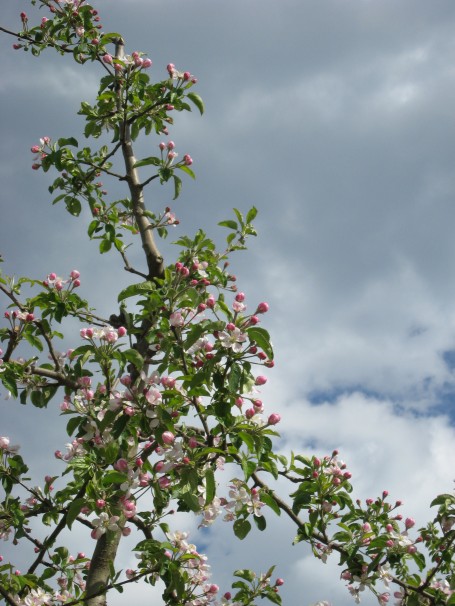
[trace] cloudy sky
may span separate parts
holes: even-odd
[[[180,233],[202,227],[217,238],[216,222],[229,217],[231,208],[257,206],[259,237],[245,254],[231,261],[239,283],[251,302],[268,301],[271,308],[266,321],[276,349],[276,365],[262,394],[268,410],[282,413],[280,450],[325,454],[337,447],[348,464],[358,497],[376,496],[385,489],[406,503],[403,512],[423,524],[429,514],[428,504],[437,492],[452,490],[455,473],[455,129],[455,3],[451,0],[256,0],[98,0],[104,29],[123,33],[128,51],[143,50],[153,59],[152,75],[162,80],[168,62],[199,77],[198,91],[206,102],[206,115],[179,115],[171,135],[181,153],[191,153],[198,180],[185,182],[182,197],[172,205],[181,221]],[[0,247],[6,273],[44,278],[51,270],[63,276],[76,266],[82,273],[83,295],[97,304],[102,313],[112,313],[117,291],[130,279],[120,273],[116,256],[100,258],[85,236],[83,224],[51,204],[47,190],[51,176],[32,171],[30,148],[42,136],[78,136],[83,122],[75,114],[81,100],[95,98],[98,70],[85,70],[47,52],[40,60],[11,48],[13,40],[0,35],[2,60],[1,97],[1,200]],[[278,575],[286,579],[282,592],[286,606],[306,606],[321,598],[340,606],[352,604],[334,561],[324,566],[300,546],[291,547],[294,530],[283,521],[270,521],[270,532],[239,544],[221,522],[198,539],[196,520],[190,521],[193,537],[209,553],[216,583],[227,589],[234,567],[254,567],[259,571],[276,562]],[[47,456],[66,442],[55,406],[46,411],[26,410],[10,401],[1,401],[0,433],[23,445],[23,454],[33,454],[36,473],[45,473]],[[1,25],[18,29],[20,10],[29,10],[26,0],[2,0]],[[151,192],[150,204],[161,207],[171,203],[172,191],[165,188]],[[138,606],[151,603],[134,587],[130,593]],[[140,147],[149,156],[159,141],[152,139]],[[121,563],[132,563],[127,550]],[[366,595],[363,604],[377,603]],[[166,246],[169,263],[174,251]]]

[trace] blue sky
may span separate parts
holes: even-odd
[[[122,31],[129,51],[144,50],[153,61],[152,75],[163,79],[167,62],[196,74],[207,109],[205,116],[178,116],[172,136],[180,151],[192,154],[197,181],[184,183],[183,195],[172,206],[182,223],[177,233],[193,232],[199,225],[215,237],[217,222],[230,216],[230,208],[257,206],[259,238],[231,264],[250,300],[270,302],[267,321],[276,351],[276,364],[261,395],[269,411],[278,410],[283,416],[281,450],[325,454],[338,447],[353,473],[353,482],[360,497],[375,496],[385,489],[406,503],[404,513],[424,523],[433,495],[451,490],[454,477],[455,226],[455,37],[455,4],[450,0],[343,0],[233,0],[227,4],[211,0],[99,0],[98,5],[106,31]],[[47,190],[51,177],[32,171],[30,148],[43,136],[77,136],[83,122],[75,114],[82,99],[91,100],[96,93],[97,69],[86,71],[48,52],[39,60],[11,49],[12,40],[2,36],[0,175],[2,179],[0,240],[5,272],[42,278],[52,270],[63,276],[76,266],[82,273],[83,291],[103,312],[112,313],[117,291],[129,281],[114,256],[96,257],[96,246],[87,242],[82,225],[58,207],[52,208]],[[261,570],[277,562],[279,575],[287,580],[282,592],[288,606],[306,606],[321,598],[340,606],[352,603],[334,562],[325,565],[313,560],[302,546],[292,547],[293,529],[270,519],[271,533],[240,544],[226,525],[213,526],[207,548],[218,584],[226,586],[239,558],[252,559]],[[37,474],[45,473],[47,455],[65,444],[56,410],[30,411],[2,399],[0,435],[8,435],[33,457]],[[19,12],[28,7],[24,1],[3,0],[1,21],[7,28],[19,27]],[[169,205],[172,191],[155,189],[150,204]],[[135,587],[130,594],[138,606],[148,603]],[[139,148],[145,154],[159,142],[153,139]],[[189,522],[197,542],[197,519]],[[165,246],[168,261],[172,261],[172,248]],[[376,603],[366,595],[363,604]]]

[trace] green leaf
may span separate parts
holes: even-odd
[[[188,350],[200,337],[205,331],[205,326],[201,323],[197,324],[194,324],[191,328],[185,341],[184,346],[185,350]]]
[[[173,175],[174,183],[174,196],[173,200],[174,200],[179,196],[182,186],[182,180],[178,177],[175,175]]]
[[[273,496],[268,493],[264,492],[261,492],[260,499],[263,502],[269,507],[279,516],[281,515],[281,511]]]
[[[73,523],[79,514],[83,506],[85,505],[86,501],[84,498],[80,498],[74,500],[69,507],[66,519],[66,524],[70,530]]]
[[[66,146],[70,145],[73,146],[78,147],[78,142],[75,138],[71,137],[67,138],[62,138],[58,139],[57,143],[60,148]]]
[[[223,226],[237,231],[238,229],[238,225],[235,221],[231,220],[225,220],[218,223],[219,226]]]
[[[40,351],[43,351],[43,346],[39,338],[32,334],[27,331],[23,331],[25,332],[23,333],[25,338],[32,347],[34,347]]]
[[[125,351],[124,350],[123,354],[128,361],[131,362],[139,371],[144,365],[144,360],[141,354],[135,349],[129,349]]]
[[[208,468],[206,471],[205,476],[206,498],[205,504],[207,505],[212,502],[215,496],[216,492],[216,486],[214,473],[212,469]]]
[[[190,176],[190,177],[194,179],[196,178],[195,174],[193,170],[188,167],[190,166],[184,165],[179,165],[175,167],[181,170]]]
[[[79,425],[83,419],[78,416],[76,416],[71,418],[67,424],[66,430],[68,435],[71,436]]]
[[[238,393],[243,373],[242,368],[239,364],[234,363],[231,368],[229,375],[228,384],[229,391],[234,394]]]
[[[302,506],[308,505],[311,501],[311,494],[306,492],[300,491],[302,492],[299,491],[294,499],[293,506],[292,504],[292,509],[294,513],[298,514]]]
[[[74,216],[79,216],[80,213],[82,209],[80,201],[76,198],[71,196],[67,196],[66,195],[65,200],[66,207],[69,213]]]
[[[193,92],[189,92],[188,94],[187,92],[187,98],[191,100],[198,109],[199,110],[201,115],[204,113],[205,109],[204,104],[201,97]]]
[[[142,295],[155,289],[155,284],[150,281],[146,281],[140,283],[134,284],[129,286],[120,292],[118,296],[118,303],[128,298],[133,296]]]
[[[249,521],[247,520],[242,519],[238,519],[234,522],[233,526],[234,534],[241,540],[242,540],[247,536],[251,529],[251,525]],[[238,576],[240,575],[235,575]]]
[[[255,442],[253,436],[250,434],[244,431],[240,431],[238,435],[241,439],[243,443],[245,443],[248,448],[249,451],[252,452],[255,450]]]
[[[257,209],[253,206],[248,212],[246,218],[246,223],[249,223],[254,220],[257,215]]]
[[[111,249],[112,243],[110,240],[104,238],[100,243],[99,248],[101,254],[108,252]]]
[[[255,327],[250,327],[247,331],[249,339],[254,342],[262,349],[269,359],[273,359],[273,351],[268,331],[260,327],[254,326]]]
[[[99,220],[95,219],[89,224],[88,231],[87,229],[89,237],[91,238],[95,232],[100,230],[101,229]],[[55,199],[54,202],[56,201]]]
[[[194,493],[190,492],[187,492],[180,495],[180,498],[191,511],[198,512],[200,511],[201,507],[199,503],[198,498]]]
[[[14,398],[18,398],[18,392],[17,388],[15,375],[7,370],[0,374],[0,378],[5,388],[10,391]]]
[[[237,209],[235,207],[233,210],[235,214],[236,215],[239,222],[242,227],[244,226],[244,221],[242,213]]]
[[[249,461],[244,459],[243,461],[242,459],[241,465],[245,475],[245,481],[247,481],[256,470],[257,468],[257,464],[253,461]]]
[[[162,161],[160,158],[156,157],[148,157],[138,161],[134,164],[133,168],[137,168],[150,165],[156,166],[160,166],[162,165]]]
[[[54,568],[46,568],[40,578],[43,581],[48,579],[56,575],[58,571],[53,569]]]
[[[272,589],[274,588],[269,588],[266,595],[267,599],[277,605],[281,606],[282,602],[281,596]]]
[[[253,519],[256,525],[256,526],[261,532],[265,530],[267,526],[267,524],[266,520],[264,516],[255,516],[257,515],[253,516]]]
[[[256,577],[256,576],[251,570],[247,569],[240,569],[233,572],[234,576],[241,578],[245,580],[250,583],[254,581]]]
[[[102,484],[105,486],[116,483],[121,484],[127,480],[126,474],[114,470],[110,470],[105,473],[102,479]]]

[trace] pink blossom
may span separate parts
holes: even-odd
[[[243,344],[247,339],[247,335],[241,331],[237,326],[230,332],[223,331],[219,333],[218,337],[224,347],[232,349],[235,353],[240,353],[243,348],[242,342]],[[207,302],[208,305],[208,299]]]
[[[269,310],[269,306],[268,303],[264,302],[261,302],[257,307],[256,313],[265,313]]]
[[[103,62],[107,64],[112,64],[113,62],[113,58],[110,54],[106,53],[102,58]]]
[[[184,319],[181,312],[179,311],[171,313],[169,322],[171,326],[176,327],[180,327],[184,325]]]
[[[269,416],[268,420],[268,424],[270,425],[274,425],[278,424],[281,420],[281,416],[277,413],[273,413]]]
[[[126,459],[122,458],[120,458],[114,463],[114,467],[117,471],[124,472],[128,470],[128,462]]]
[[[158,483],[161,489],[167,489],[171,484],[171,483],[170,479],[166,476],[163,476],[159,478]]]
[[[257,376],[255,381],[255,385],[260,386],[264,385],[267,381],[267,377],[260,375],[261,376]]]
[[[165,431],[164,433],[163,431],[162,438],[163,442],[168,445],[172,445],[174,443],[175,439],[175,437],[173,433],[169,431]]]
[[[183,158],[185,165],[189,166],[192,165],[193,161],[192,157],[188,154],[185,154]]]

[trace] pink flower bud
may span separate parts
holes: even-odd
[[[284,584],[284,580],[281,578],[277,578],[275,582],[275,586],[282,586]]]
[[[169,141],[167,144],[167,149],[170,151],[174,149],[175,147],[175,143],[173,141]]]
[[[405,525],[406,529],[408,529],[412,528],[415,524],[415,520],[411,518],[406,518],[405,521]]]
[[[269,416],[268,420],[268,424],[270,425],[274,425],[278,424],[281,420],[281,416],[277,413],[273,413]]]
[[[264,385],[267,381],[267,377],[260,375],[256,377],[255,384],[256,386],[260,386]]]
[[[265,313],[269,310],[269,306],[268,303],[264,302],[260,302],[258,306],[256,312],[257,313]]]
[[[169,431],[165,431],[164,433],[163,431],[162,438],[163,442],[168,445],[172,445],[174,443],[175,439],[175,437],[173,433]]]
[[[114,467],[117,471],[124,472],[128,470],[128,463],[126,459],[122,458],[120,458],[114,463]]]
[[[188,154],[185,154],[183,158],[185,165],[189,166],[192,165],[193,161],[192,157]]]
[[[245,299],[245,294],[242,292],[240,292],[236,294],[235,299],[238,302],[243,302]]]
[[[70,274],[71,279],[74,280],[78,279],[80,276],[80,272],[77,270],[72,270]]]
[[[39,153],[40,151],[40,147],[38,145],[34,145],[33,147],[32,145],[31,152],[34,153]]]
[[[209,587],[208,592],[214,594],[218,592],[219,591],[219,587],[215,584],[211,584]]]
[[[169,487],[171,484],[171,483],[170,479],[166,476],[161,476],[163,477],[159,478],[158,483],[161,489],[165,489]]]
[[[142,67],[145,69],[150,68],[152,65],[152,60],[148,58],[145,58],[142,62]]]
[[[107,64],[111,64],[113,63],[113,59],[111,55],[107,53],[102,57],[103,62]]]
[[[255,315],[254,315],[250,317],[249,322],[250,325],[255,325],[259,323],[259,318]]]
[[[122,337],[126,335],[127,331],[125,327],[121,326],[122,327],[119,327],[117,332],[119,337]]]

